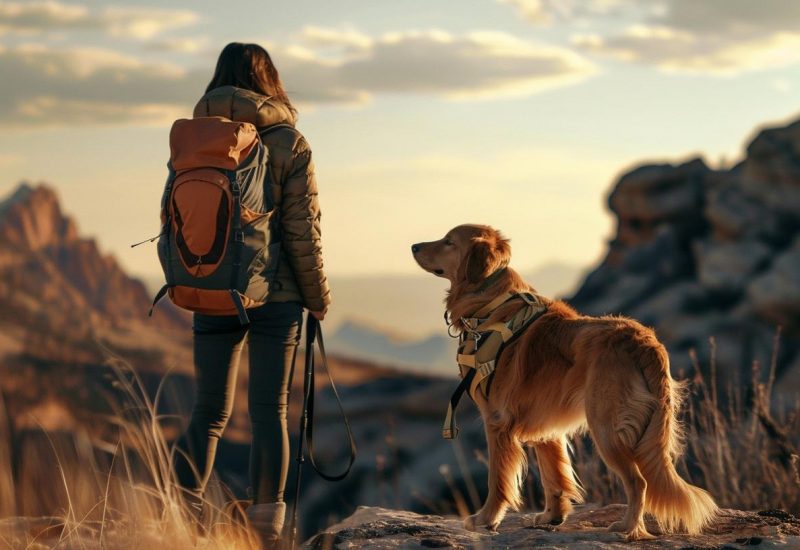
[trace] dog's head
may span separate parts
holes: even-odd
[[[438,276],[446,278],[454,285],[461,284],[475,284],[483,281],[496,270],[506,266],[509,262],[511,253],[509,241],[498,231],[486,225],[461,225],[452,229],[440,240],[415,244],[411,247],[415,260],[425,270]]]

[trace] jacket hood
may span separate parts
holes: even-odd
[[[193,114],[195,118],[199,117],[220,116],[239,122],[250,122],[260,129],[280,124],[287,124],[294,126],[296,119],[291,110],[283,104],[258,93],[233,86],[224,86],[210,90],[200,99],[194,109]]]

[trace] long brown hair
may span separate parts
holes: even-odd
[[[213,77],[207,87],[206,92],[218,87],[230,85],[256,92],[283,104],[296,116],[297,111],[292,104],[284,88],[277,70],[268,53],[264,48],[256,44],[249,44],[233,42],[225,46],[219,56]]]

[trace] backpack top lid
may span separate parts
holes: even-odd
[[[200,167],[210,167],[234,170],[247,158],[259,141],[257,130],[254,125],[244,122],[233,122],[220,117],[204,117],[192,119],[179,119],[174,123],[170,132],[171,167],[177,172]]]
[[[252,91],[232,86],[222,86],[209,91],[199,100],[194,109],[193,114],[194,118],[201,117],[219,116],[232,120],[253,123],[259,130],[280,124],[294,125],[296,121],[295,116],[287,106],[268,97]]]

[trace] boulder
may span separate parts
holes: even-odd
[[[735,242],[718,242],[706,240],[695,242],[693,247],[697,271],[697,278],[704,287],[715,291],[738,292],[744,289],[753,274],[757,272],[768,263],[772,254],[771,248],[762,242],[755,240],[746,240]]]
[[[741,239],[759,239],[769,242],[782,243],[785,239],[787,223],[783,216],[774,211],[757,196],[752,194],[737,180],[728,180],[728,184],[709,189],[705,213],[712,232],[713,240],[721,242],[735,242]]]
[[[753,279],[747,287],[747,297],[755,313],[767,322],[789,326],[790,332],[800,324],[800,237],[798,237],[793,246],[776,258],[769,270]]]
[[[748,147],[746,158],[730,169],[712,170],[699,158],[679,165],[659,164],[639,166],[621,177],[609,194],[609,208],[617,218],[617,232],[611,239],[606,257],[568,301],[581,312],[592,315],[619,314],[632,316],[653,327],[671,354],[673,369],[689,369],[688,351],[695,350],[703,366],[711,359],[710,337],[716,341],[716,367],[723,377],[748,381],[751,362],[769,363],[776,326],[783,325],[779,368],[800,358],[800,168],[800,120],[785,127],[763,129]]]

